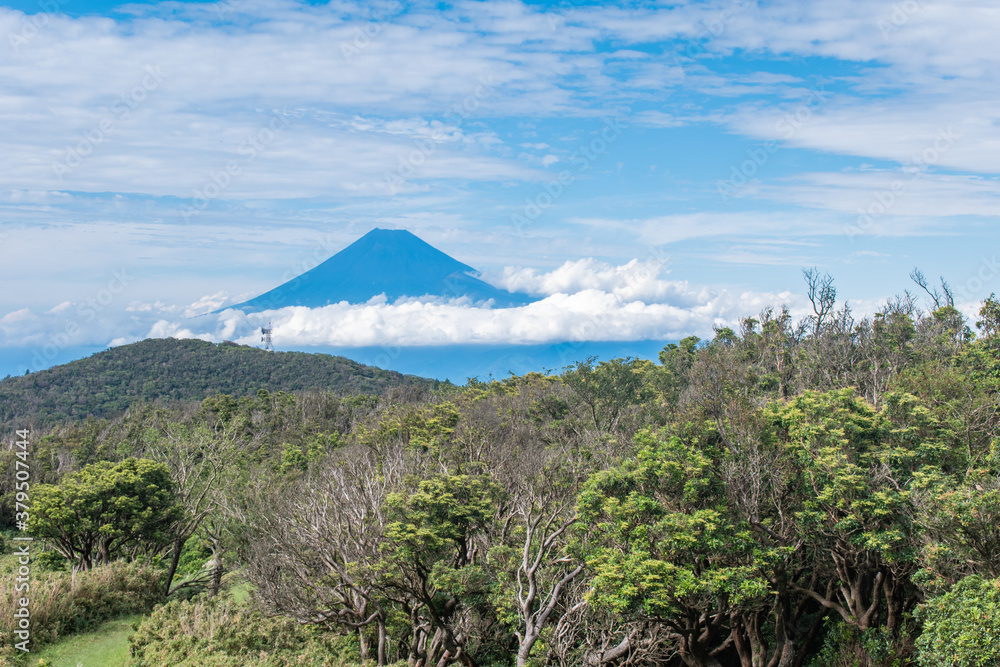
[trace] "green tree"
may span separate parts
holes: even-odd
[[[649,362],[635,359],[616,359],[599,363],[594,365],[595,358],[591,357],[563,375],[563,380],[570,386],[583,402],[588,410],[596,429],[600,431],[615,431],[621,427],[621,421],[628,412],[630,407],[637,406],[647,398],[647,390],[642,373],[650,366]]]
[[[936,424],[930,412],[910,395],[889,395],[881,412],[848,389],[824,393],[807,392],[784,405],[774,405],[769,409],[775,434],[796,463],[795,477],[801,505],[795,516],[797,534],[813,555],[816,567],[824,572],[824,579],[835,583],[824,592],[800,586],[795,589],[839,614],[845,622],[863,631],[885,624],[892,633],[900,631],[903,615],[917,600],[910,578],[917,566],[918,539],[910,488],[915,471],[940,463],[941,449],[934,437]]]
[[[469,646],[472,633],[459,626],[461,611],[477,611],[470,601],[483,600],[488,596],[489,583],[482,566],[486,548],[482,540],[488,520],[494,515],[497,499],[497,486],[486,477],[442,474],[421,481],[409,492],[390,494],[385,502],[390,523],[386,527],[383,548],[382,583],[391,598],[399,600],[412,619],[411,659],[422,659],[424,664],[459,662],[470,667],[477,663]],[[428,630],[416,621],[418,614],[425,614]]]
[[[580,495],[579,512],[587,543],[588,563],[593,570],[592,604],[624,617],[641,618],[667,625],[682,661],[690,667],[720,666],[718,655],[728,642],[730,617],[743,608],[767,604],[767,584],[753,563],[753,543],[745,527],[734,524],[711,459],[697,447],[663,433],[643,431],[636,438],[639,449],[637,459],[593,476]]]
[[[983,302],[979,312],[980,319],[976,321],[976,326],[980,331],[983,338],[992,339],[1000,333],[1000,303],[994,293],[990,293],[992,294]]]
[[[923,622],[923,632],[917,640],[919,667],[995,667],[1000,664],[1000,580],[973,575],[963,579],[948,593],[930,600],[918,609],[918,616]]]
[[[182,509],[175,503],[174,484],[166,465],[143,459],[130,458],[116,464],[105,461],[95,463],[74,474],[66,476],[57,485],[40,485],[33,488],[29,529],[34,536],[51,540],[56,550],[73,562],[76,568],[87,570],[125,556],[135,557],[157,551],[169,538],[170,527],[182,516]]]
[[[660,351],[658,357],[661,364],[659,388],[667,405],[674,406],[678,404],[682,392],[688,382],[688,376],[695,359],[700,339],[694,336],[683,338],[678,344],[669,344]]]

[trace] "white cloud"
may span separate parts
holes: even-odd
[[[393,304],[333,305],[317,309],[292,307],[248,316],[232,311],[196,324],[166,320],[157,321],[148,332],[149,337],[194,337],[217,341],[234,338],[241,343],[256,344],[260,324],[271,321],[276,339],[282,346],[357,346],[390,345],[411,346],[482,343],[501,344],[520,344],[571,341],[614,340],[621,341],[677,337],[696,332],[705,335],[715,324],[733,323],[739,309],[747,308],[754,312],[768,303],[791,295],[717,294],[704,303],[689,307],[639,301],[624,301],[613,294],[596,290],[586,290],[572,295],[557,294],[523,307],[506,309],[483,309],[449,303],[414,301]]]
[[[379,19],[364,4],[342,3],[247,2],[135,6],[132,20],[45,15],[46,24],[0,64],[0,119],[7,131],[0,143],[0,180],[25,193],[64,189],[93,192],[114,191],[190,197],[234,160],[241,171],[220,194],[221,199],[310,197],[337,192],[353,195],[385,194],[382,177],[415,149],[413,142],[434,137],[435,153],[423,156],[409,189],[427,179],[541,179],[530,166],[497,152],[504,142],[495,132],[473,126],[480,119],[521,114],[531,117],[594,116],[641,99],[665,101],[673,88],[682,86],[714,95],[779,95],[785,103],[735,102],[723,113],[701,110],[700,115],[752,136],[779,139],[795,146],[902,161],[927,147],[939,129],[953,127],[962,139],[941,158],[941,166],[1000,172],[1000,114],[995,84],[1000,74],[1000,57],[993,47],[1000,20],[990,2],[918,3],[895,19],[900,3],[846,0],[835,5],[782,1],[763,7],[741,0],[634,9],[601,6],[542,11],[517,2],[458,3],[450,10],[411,9]],[[790,75],[764,72],[714,74],[703,54],[726,54],[738,49],[763,57],[828,57],[854,62],[864,75],[839,77],[837,93],[789,138],[777,127],[783,115],[796,109],[807,84]],[[699,118],[699,112],[676,106],[663,110],[635,109],[635,122],[648,127],[675,127]],[[272,110],[294,119],[249,162],[246,142],[266,130]],[[693,53],[666,43],[662,55],[627,48],[602,53],[598,41],[609,38],[628,45],[695,39]],[[0,7],[0,34],[20,35],[26,16],[20,12]],[[52,164],[74,160],[74,150],[86,166],[57,177]],[[375,25],[379,30],[362,45],[356,44],[358,30]],[[871,96],[880,85],[893,94]]]
[[[387,304],[383,298],[352,306],[345,303],[314,309],[291,307],[249,315],[229,309],[220,314],[185,320],[166,318],[157,320],[146,333],[146,337],[191,337],[214,341],[229,340],[256,345],[261,324],[270,322],[280,346],[336,346],[484,344],[522,344],[571,341],[621,341],[680,337],[691,334],[710,335],[713,326],[727,324],[770,305],[790,304],[802,315],[801,298],[788,293],[740,293],[690,286],[686,282],[663,280],[663,262],[634,260],[620,267],[587,259],[567,263],[548,273],[509,267],[494,282],[500,286],[546,296],[541,300],[519,308],[491,309],[471,307],[467,302],[416,299]]]
[[[488,344],[520,344],[573,341],[618,341],[679,338],[689,334],[710,335],[714,325],[730,324],[769,305],[789,304],[797,314],[805,314],[800,297],[787,293],[734,292],[690,285],[683,281],[665,280],[662,260],[632,261],[618,267],[588,259],[567,263],[548,273],[510,267],[493,281],[503,288],[525,290],[545,298],[523,307],[503,309],[476,308],[462,300],[414,299],[390,303],[377,297],[364,304],[339,304],[317,309],[291,307],[249,315],[229,309],[218,314],[202,314],[227,300],[224,292],[206,296],[187,307],[157,303],[94,311],[85,304],[37,316],[25,308],[0,318],[0,347],[93,345],[120,344],[144,338],[173,337],[258,344],[260,326],[271,321],[276,341],[286,347],[333,346]]]
[[[594,229],[615,230],[638,235],[643,242],[653,247],[687,240],[714,237],[776,237],[826,235],[842,234],[843,216],[816,214],[808,216],[786,211],[770,212],[748,210],[732,212],[704,211],[698,213],[669,215],[638,219],[578,218],[570,221],[576,224]]]
[[[189,306],[184,311],[184,316],[189,318],[208,313],[218,309],[230,300],[227,292],[222,291],[212,295],[203,297]]]
[[[641,261],[634,259],[624,265],[616,266],[590,258],[566,262],[551,272],[540,272],[531,268],[506,267],[493,281],[497,286],[512,292],[521,292],[539,296],[570,295],[585,292],[598,292],[612,295],[623,302],[663,303],[688,307],[711,301],[714,295],[706,289],[694,289],[684,281],[668,281],[663,278],[667,261],[665,257]]]
[[[683,118],[672,114],[654,110],[646,110],[635,113],[630,120],[638,124],[651,127],[666,128],[674,128],[683,126],[687,121]]]
[[[503,142],[491,131],[475,127],[480,119],[515,113],[594,115],[587,100],[614,91],[613,80],[603,73],[604,57],[593,54],[597,30],[582,25],[553,30],[545,14],[518,3],[461,4],[449,11],[413,9],[376,22],[379,32],[359,45],[357,31],[374,25],[365,4],[336,3],[320,7],[290,2],[248,2],[195,5],[168,3],[136,7],[133,20],[43,15],[45,23],[0,63],[0,121],[6,130],[0,142],[0,180],[24,193],[60,189],[88,192],[119,192],[190,197],[234,162],[239,171],[221,189],[220,198],[296,198],[330,194],[331,190],[354,195],[384,194],[383,177],[425,142],[413,179],[540,179],[533,169],[494,152]],[[20,35],[28,16],[0,6],[0,34]],[[234,24],[219,24],[219,10]],[[274,128],[274,112],[283,120],[280,129]]]
[[[942,152],[935,164],[961,170],[1000,173],[1000,108],[996,83],[1000,78],[1000,52],[994,47],[1000,19],[994,3],[983,0],[958,0],[948,3],[845,0],[834,4],[782,1],[739,13],[726,30],[706,46],[712,53],[729,53],[739,48],[752,56],[811,57],[839,60],[848,67],[845,75],[820,77],[831,86],[824,92],[822,103],[803,110],[803,104],[812,95],[803,84],[785,86],[786,101],[780,104],[745,101],[727,112],[721,120],[735,130],[761,139],[776,139],[793,146],[833,153],[879,158],[904,163],[934,147],[942,133],[955,135],[954,145]],[[788,115],[799,113],[801,122],[787,124]]]
[[[780,182],[754,187],[754,195],[797,205],[854,214],[878,204],[879,215],[921,217],[939,227],[947,224],[939,219],[954,216],[977,216],[995,218],[1000,210],[1000,180],[983,176],[939,174],[901,169],[897,170],[870,170],[847,172],[804,173]]]
[[[36,318],[27,307],[19,310],[8,313],[1,318],[0,319],[0,324],[16,323],[36,319]]]

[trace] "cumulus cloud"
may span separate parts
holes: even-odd
[[[209,296],[205,296],[192,304],[184,310],[184,317],[193,317],[211,312],[218,309],[230,300],[228,293],[223,291]]]
[[[28,308],[24,308],[6,314],[0,319],[0,323],[10,323],[23,322],[29,320],[36,319],[35,317]]]
[[[259,327],[270,322],[280,347],[329,346],[354,347],[385,345],[414,346],[465,344],[527,344],[574,341],[620,341],[679,338],[690,334],[710,335],[714,326],[731,324],[744,315],[757,313],[766,306],[791,305],[797,314],[805,314],[800,298],[789,293],[736,292],[693,286],[683,281],[667,280],[662,260],[631,261],[618,266],[587,259],[567,263],[549,272],[509,267],[493,280],[499,287],[526,291],[544,298],[523,307],[503,309],[474,308],[467,300],[405,299],[390,303],[378,296],[363,304],[337,304],[315,309],[292,307],[250,314],[230,309],[216,314],[209,313],[229,300],[225,292],[206,296],[187,306],[158,303],[134,303],[120,309],[93,310],[87,303],[67,303],[38,316],[26,308],[0,316],[0,346],[53,346],[122,344],[145,338],[194,338],[216,342],[227,340],[254,345],[259,344]]]
[[[713,298],[713,294],[706,289],[694,289],[685,281],[670,281],[663,278],[666,267],[665,258],[653,258],[643,261],[634,259],[623,265],[614,265],[588,258],[574,261],[567,261],[555,270],[548,272],[540,272],[532,268],[507,267],[493,281],[500,287],[509,291],[548,296],[586,292],[597,292],[609,294],[623,302],[641,301],[652,304],[666,304],[688,307],[707,302]]]
[[[692,286],[685,282],[665,280],[662,260],[632,261],[620,266],[585,259],[566,263],[550,272],[508,266],[494,281],[498,286],[544,297],[523,307],[500,309],[477,308],[462,300],[408,299],[391,303],[375,298],[365,304],[337,304],[319,308],[289,307],[249,315],[235,310],[187,319],[162,317],[150,326],[146,337],[174,337],[258,344],[260,327],[269,322],[281,346],[296,347],[323,346],[357,347],[383,345],[414,346],[461,344],[528,344],[571,341],[621,341],[677,338],[692,334],[710,335],[713,327],[732,324],[739,318],[768,306],[787,304],[804,314],[799,298],[789,293],[732,292]],[[220,294],[201,301],[214,304]]]

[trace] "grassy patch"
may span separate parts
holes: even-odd
[[[239,604],[246,602],[250,592],[250,586],[248,582],[240,580],[234,583],[228,590],[228,592],[233,601]]]
[[[27,664],[33,667],[43,658],[46,662],[42,664],[53,667],[75,667],[79,664],[83,667],[126,667],[130,656],[128,638],[133,631],[132,625],[142,619],[142,615],[132,615],[103,623],[93,632],[69,636],[49,645],[33,656]]]
[[[10,575],[17,569],[18,563],[18,557],[14,554],[6,554],[4,555],[0,555],[0,576],[5,576]]]

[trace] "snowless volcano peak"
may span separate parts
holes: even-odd
[[[307,272],[251,300],[227,308],[253,312],[292,306],[316,308],[345,301],[349,303],[364,303],[382,294],[391,302],[403,297],[433,296],[447,298],[468,297],[473,303],[482,304],[489,302],[496,308],[523,305],[535,300],[528,295],[505,292],[475,277],[475,269],[445,254],[406,230],[392,230],[375,228],[349,246]]]

